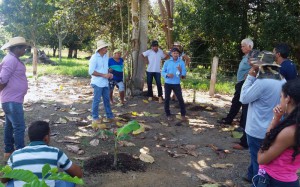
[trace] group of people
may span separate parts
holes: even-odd
[[[237,76],[237,83],[235,86],[235,91],[229,113],[226,117],[217,122],[224,124],[230,124],[242,106],[240,126],[244,131],[239,143],[234,145],[233,148],[238,150],[249,149],[250,155],[250,164],[248,168],[248,172],[244,179],[250,182],[253,182],[253,186],[259,187],[268,186],[272,187],[299,186],[299,182],[296,173],[300,167],[299,146],[299,137],[298,132],[300,117],[299,101],[300,95],[300,80],[298,77],[297,70],[293,62],[288,59],[289,52],[289,48],[287,44],[281,43],[275,46],[272,53],[264,54],[261,59],[254,59],[260,61],[260,63],[251,63],[251,52],[253,48],[253,41],[248,38],[241,41],[241,49],[244,55],[239,65]]]
[[[241,41],[241,49],[244,55],[239,65],[237,76],[237,81],[231,107],[227,117],[220,119],[219,123],[230,124],[242,106],[240,125],[244,132],[239,144],[233,145],[235,149],[249,149],[250,155],[250,164],[245,179],[253,182],[253,186],[261,187],[266,186],[299,186],[296,170],[300,168],[299,148],[300,144],[299,138],[300,126],[300,81],[297,77],[297,71],[293,62],[288,59],[289,47],[285,44],[276,45],[270,58],[260,58],[261,64],[251,63],[251,53],[254,44],[251,39],[247,38]],[[9,51],[0,64],[0,92],[2,107],[5,113],[4,146],[4,158],[13,169],[24,168],[31,170],[40,177],[43,164],[51,162],[51,167],[59,167],[72,176],[82,177],[82,170],[68,158],[60,149],[49,146],[50,138],[50,128],[47,122],[39,121],[33,122],[28,129],[30,144],[26,147],[24,142],[25,126],[23,102],[28,89],[28,84],[26,76],[26,68],[24,64],[19,58],[25,54],[25,50],[29,45],[23,37],[14,37],[0,49]],[[183,54],[179,44],[176,42],[168,54],[160,49],[157,41],[152,41],[151,48],[141,54],[148,65],[147,72],[148,100],[153,100],[152,82],[154,77],[157,84],[159,103],[163,103],[161,77],[165,79],[164,89],[165,95],[164,107],[167,119],[172,120],[170,108],[171,92],[173,91],[179,103],[182,120],[187,120],[185,107],[180,82],[186,75],[186,68],[190,61],[187,55]],[[92,113],[93,123],[103,123],[99,115],[99,105],[102,98],[107,120],[111,122],[115,120],[111,108],[113,102],[113,88],[118,86],[121,104],[125,103],[123,76],[124,59],[119,49],[114,50],[112,58],[107,55],[109,44],[101,40],[97,42],[97,48],[89,62],[89,73],[91,77],[91,85],[93,89]],[[74,184],[61,181],[46,181],[51,186],[74,186]],[[3,178],[3,182],[9,181],[8,185],[19,186],[24,184],[20,181],[15,181]],[[161,70],[161,59],[166,59]]]

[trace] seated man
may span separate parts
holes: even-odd
[[[80,167],[73,163],[68,158],[60,149],[53,147],[49,146],[50,138],[50,128],[48,123],[43,121],[36,121],[31,124],[28,129],[28,133],[30,144],[24,148],[14,151],[10,157],[8,161],[8,165],[13,169],[23,169],[31,171],[35,174],[40,178],[42,177],[42,168],[45,164],[49,163],[51,168],[56,167],[62,169],[72,177],[78,176],[76,177],[82,178],[83,174]],[[68,187],[75,186],[75,184],[63,181],[59,181],[47,180],[46,182],[48,186],[53,187]],[[24,185],[24,181],[10,180],[7,185],[9,187],[16,186],[14,187],[19,187]],[[2,182],[6,182],[10,179],[1,179]]]

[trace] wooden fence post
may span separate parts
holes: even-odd
[[[217,70],[218,66],[219,58],[215,56],[214,58],[213,56],[213,59],[211,71],[211,76],[210,85],[209,94],[210,96],[214,96],[215,92],[215,86],[217,75]]]

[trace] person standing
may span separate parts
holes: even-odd
[[[165,100],[164,107],[167,118],[170,122],[172,119],[171,114],[169,106],[171,91],[173,90],[178,100],[180,106],[181,118],[183,121],[187,121],[186,115],[186,111],[181,89],[180,82],[181,78],[185,77],[186,75],[186,70],[184,62],[179,58],[180,52],[179,48],[174,48],[171,50],[172,54],[172,58],[166,61],[163,66],[162,71],[162,75],[165,80]]]
[[[280,74],[288,81],[296,78],[298,74],[297,71],[295,64],[289,59],[288,58],[290,51],[289,47],[288,45],[284,43],[279,43],[281,44],[277,44],[273,50],[273,52],[275,55],[275,59],[276,63],[280,65]]]
[[[268,187],[276,186],[277,187],[285,187],[290,186],[299,187],[299,180],[297,175],[297,171],[300,167],[300,160],[299,151],[300,145],[299,141],[300,121],[300,79],[295,79],[289,81],[283,85],[281,95],[280,104],[273,109],[274,116],[267,130],[266,136],[258,153],[259,172],[257,176],[260,180],[256,186],[260,187],[261,185],[266,186],[266,185],[261,183],[264,181],[268,182]]]
[[[113,120],[114,116],[111,109],[109,95],[110,92],[109,87],[109,82],[108,80],[113,78],[113,74],[109,73],[108,63],[108,59],[109,59],[106,53],[107,53],[109,44],[108,44],[102,40],[97,41],[97,48],[95,52],[92,56],[89,62],[89,74],[92,76],[91,81],[91,86],[92,86],[94,90],[92,106],[92,113],[93,123],[101,124],[102,120],[99,116],[99,105],[102,97],[103,101],[104,107],[106,113],[106,117],[111,123]]]
[[[121,104],[123,104],[126,102],[124,101],[125,95],[125,87],[123,81],[123,76],[124,60],[125,59],[121,58],[121,51],[120,49],[116,49],[113,53],[113,57],[109,58],[109,71],[113,74],[113,78],[109,80],[110,92],[110,101],[112,105],[113,103],[113,91],[115,86],[118,88],[120,97]]]
[[[1,50],[9,49],[8,54],[4,57],[0,66],[0,97],[2,105],[3,110],[5,114],[4,141],[4,159],[7,160],[14,150],[22,149],[25,145],[24,141],[25,125],[24,113],[23,106],[24,98],[27,92],[28,88],[28,83],[26,75],[26,65],[18,58],[25,55],[26,49],[29,45],[23,37],[15,37],[10,39],[8,43],[4,44],[1,48]]]
[[[235,91],[234,95],[232,99],[232,104],[230,108],[230,110],[226,117],[218,121],[219,123],[224,124],[231,124],[235,116],[236,116],[242,106],[242,112],[239,124],[240,127],[243,128],[243,135],[240,139],[240,142],[234,145],[233,148],[236,149],[240,150],[247,149],[248,147],[247,140],[245,132],[246,121],[248,108],[248,104],[242,104],[239,99],[240,99],[241,90],[246,78],[249,71],[251,67],[248,62],[249,54],[253,48],[254,44],[252,40],[248,38],[241,40],[241,49],[244,55],[239,65],[237,75],[237,82],[235,86]]]
[[[269,124],[272,120],[273,114],[272,109],[279,103],[280,99],[280,95],[282,86],[286,81],[278,72],[280,67],[276,64],[270,64],[274,61],[271,57],[272,62],[264,62],[259,68],[259,73],[258,70],[258,66],[254,65],[249,71],[248,75],[242,87],[240,98],[241,103],[245,104],[249,104],[245,131],[246,133],[250,156],[250,166],[249,164],[246,180],[252,181],[252,179],[258,172],[257,154],[261,144],[264,138]]]
[[[142,53],[142,56],[148,65],[147,70],[147,82],[148,90],[147,94],[149,98],[148,99],[150,102],[153,98],[153,93],[152,84],[153,78],[155,79],[157,87],[158,93],[159,103],[163,103],[162,94],[161,74],[161,61],[162,59],[166,59],[169,56],[159,48],[158,41],[154,40],[151,44],[151,49],[148,50]]]

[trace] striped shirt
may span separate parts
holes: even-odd
[[[8,165],[13,169],[22,169],[32,171],[36,175],[37,175],[39,179],[42,179],[42,169],[44,165],[48,163],[51,168],[57,167],[67,171],[72,165],[72,161],[68,159],[68,158],[60,149],[46,145],[44,141],[33,141],[27,146],[21,149],[14,151],[10,157],[8,161]],[[14,187],[20,187],[26,184],[22,181],[14,181]],[[55,181],[51,180],[47,180],[46,183],[51,187],[55,187]]]
[[[124,60],[121,58],[119,58],[119,62],[118,62],[113,58],[109,58],[109,68],[111,68],[112,69],[113,79],[111,79],[118,82],[123,81],[123,64]]]

